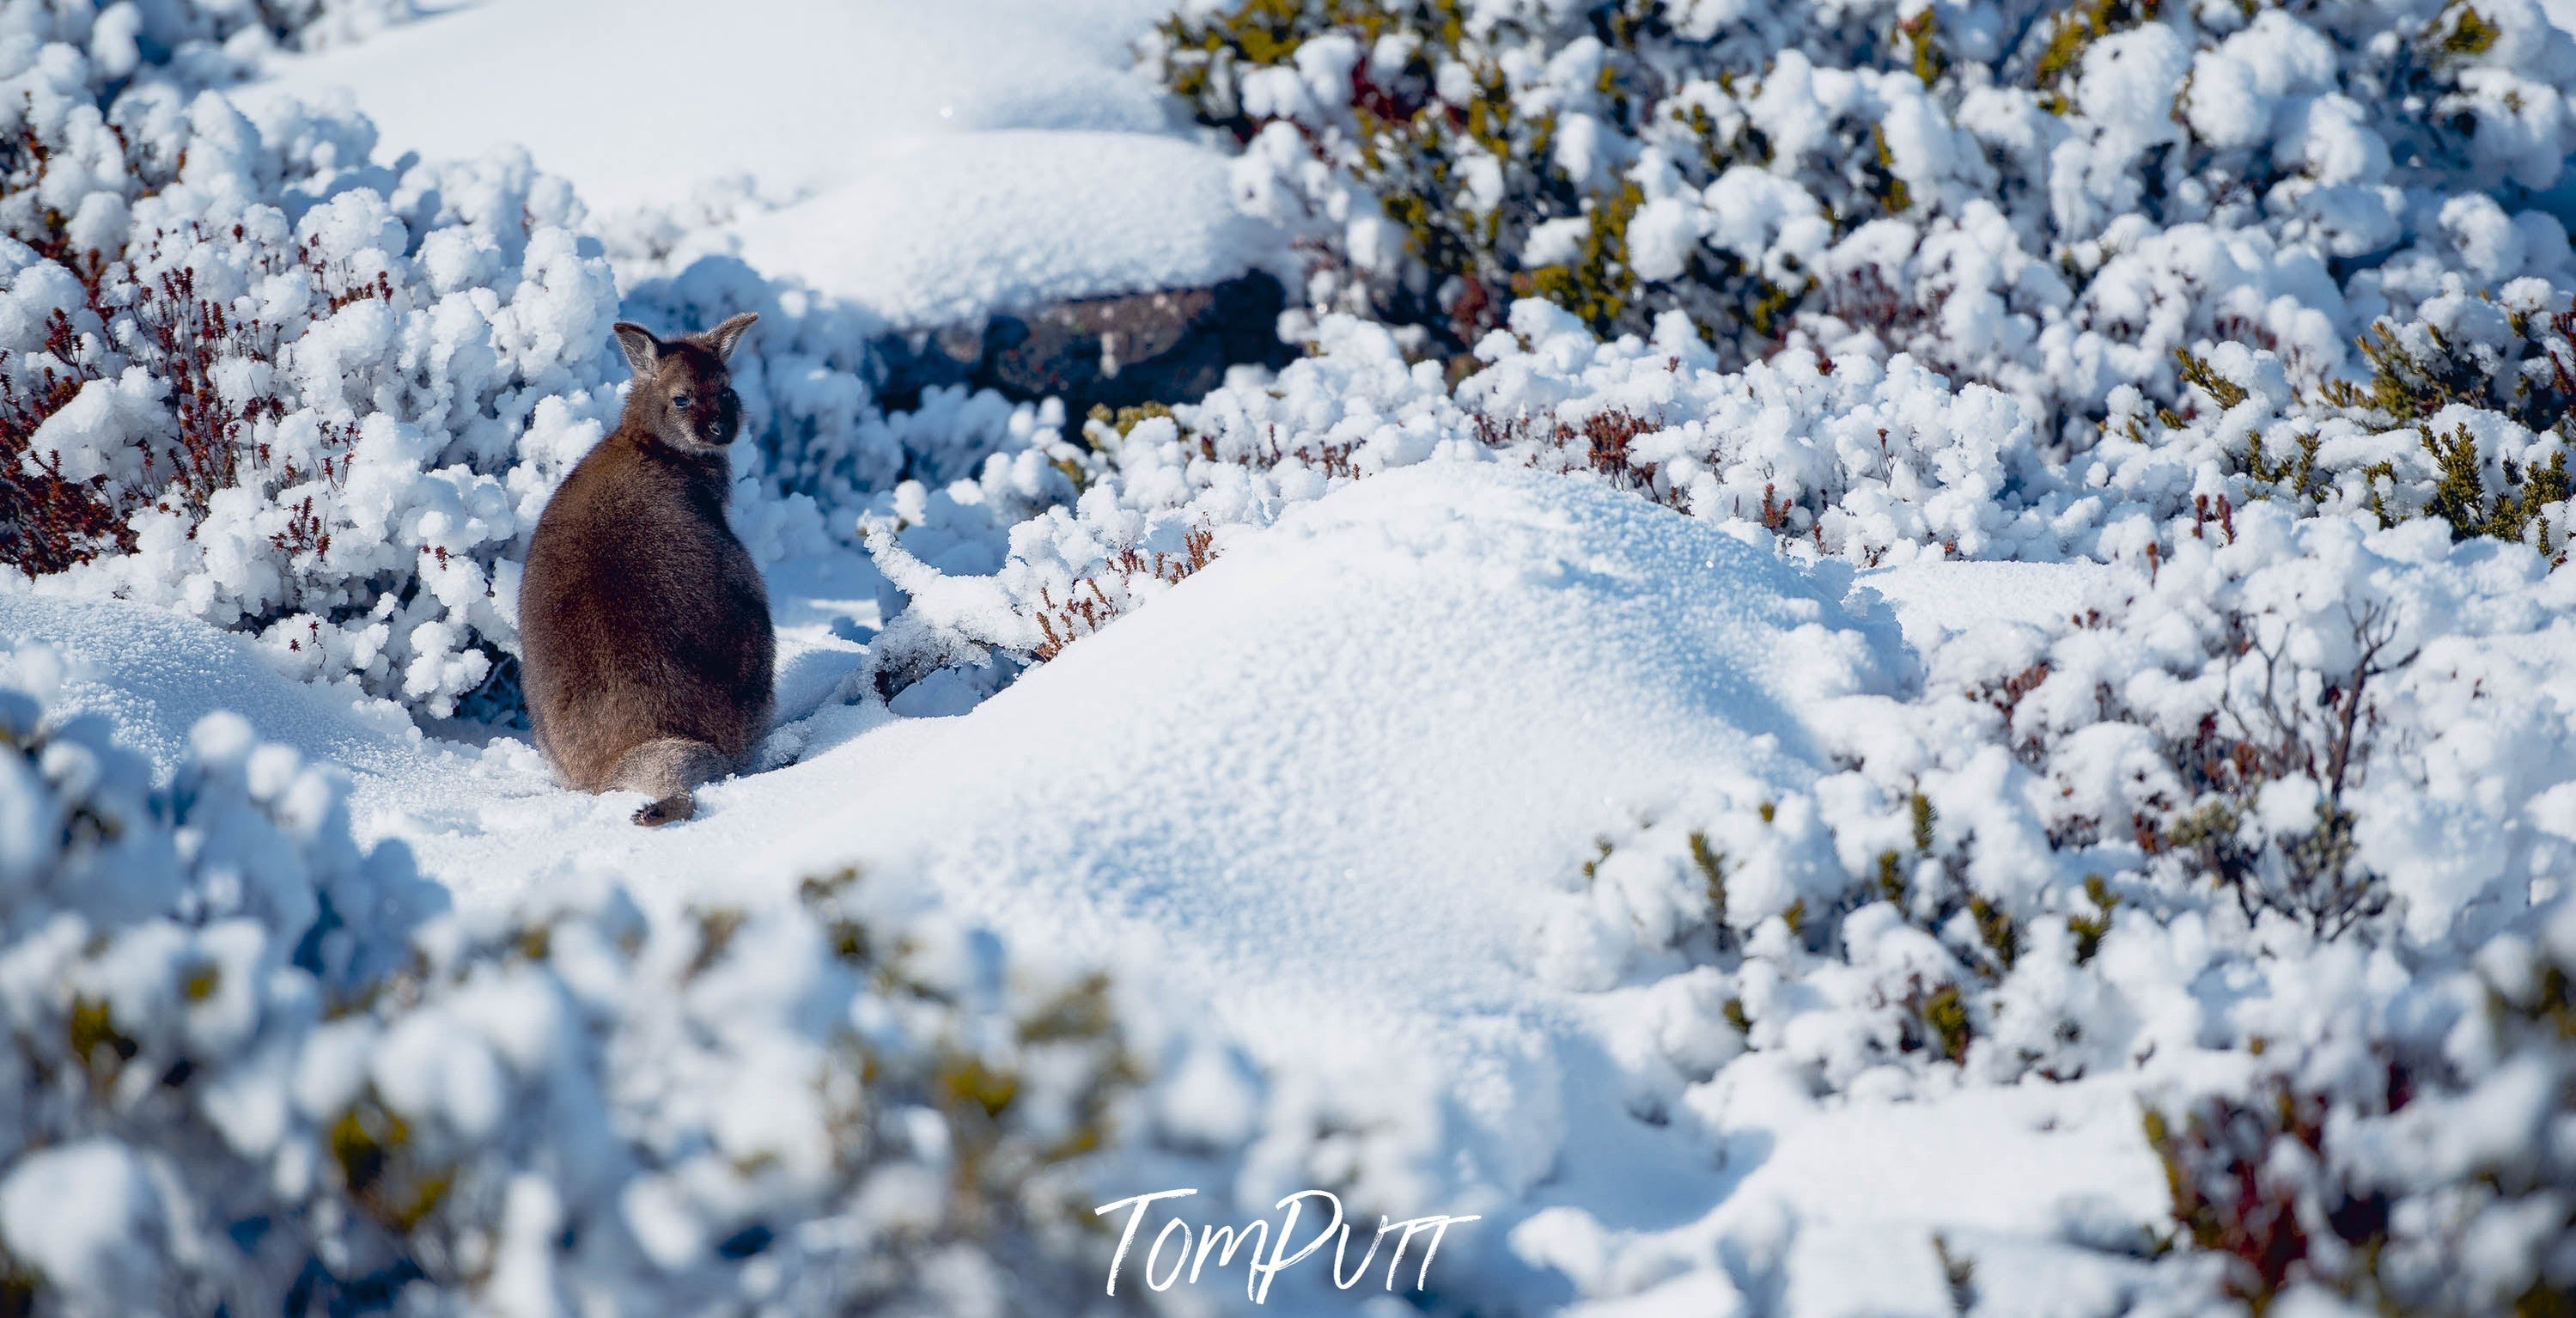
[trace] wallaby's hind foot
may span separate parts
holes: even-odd
[[[690,819],[694,814],[694,800],[690,794],[683,793],[640,807],[631,817],[632,822],[643,827],[657,827]]]
[[[606,783],[606,789],[640,791],[655,799],[631,816],[635,824],[651,827],[683,821],[694,817],[693,787],[726,775],[734,766],[714,745],[689,738],[667,737],[644,742],[623,754]]]
[[[695,815],[694,796],[688,792],[682,792],[641,806],[631,817],[633,823],[646,827],[657,827],[690,819]]]

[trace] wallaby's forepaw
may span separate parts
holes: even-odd
[[[632,821],[640,826],[655,827],[687,820],[695,816],[694,801],[691,793],[683,791],[646,804],[633,814]]]

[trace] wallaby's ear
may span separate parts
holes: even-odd
[[[729,318],[703,335],[704,339],[721,360],[729,360],[744,333],[758,318],[757,313],[742,313]]]
[[[650,376],[656,369],[663,346],[661,341],[645,327],[633,322],[619,321],[613,327],[619,344],[635,375],[640,378]]]

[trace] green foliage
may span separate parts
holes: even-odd
[[[1921,999],[1915,1009],[1939,1057],[1954,1063],[1964,1060],[1973,1034],[1966,1001],[1956,985],[1944,985]]]
[[[2430,322],[2380,323],[2354,342],[2369,370],[2367,381],[2327,380],[2295,405],[2296,424],[2251,429],[2231,457],[2246,497],[2290,502],[2304,512],[2338,506],[2369,512],[2385,527],[2423,516],[2447,521],[2455,541],[2483,536],[2530,545],[2553,558],[2564,556],[2565,526],[2552,524],[2552,513],[2576,495],[2564,455],[2576,432],[2566,418],[2576,397],[2576,311],[2534,314],[2492,303],[2475,303],[2465,319],[2510,326],[2510,339],[2456,337]],[[2423,462],[2390,458],[2329,466],[2319,421],[2364,433],[2412,431]],[[2228,409],[2251,395],[2196,354],[2177,349],[2178,375]]]
[[[1692,862],[1702,877],[1710,908],[1712,927],[1723,930],[1726,924],[1727,898],[1724,869],[1725,857],[1713,850],[1705,832],[1695,830],[1688,834],[1687,842]]]
[[[2112,912],[2121,903],[2118,895],[2111,892],[2101,874],[2088,874],[2084,880],[2083,891],[2096,910],[2093,914],[2069,914],[2067,924],[2076,941],[2076,960],[2078,965],[2086,965],[2098,954],[2101,942],[2112,926]]]
[[[398,1234],[409,1234],[434,1212],[456,1182],[454,1168],[422,1164],[409,1121],[370,1091],[342,1112],[326,1131],[325,1141],[345,1191],[366,1214]]]
[[[1113,409],[1105,404],[1097,404],[1090,410],[1084,430],[1086,440],[1096,451],[1109,447],[1109,436],[1122,439],[1131,434],[1137,425],[1148,419],[1173,417],[1174,413],[1167,404],[1150,402]]]
[[[67,1041],[70,1055],[83,1065],[95,1089],[105,1092],[125,1063],[133,1059],[139,1050],[139,1044],[118,1029],[107,1001],[79,995],[74,999],[67,1022]]]
[[[2457,7],[2456,16],[2445,31],[2440,43],[2443,53],[2455,56],[2473,56],[2485,53],[2499,37],[2499,31],[2471,5],[2464,3]]]
[[[1345,35],[1371,55],[1354,74],[1348,106],[1327,110],[1334,127],[1300,126],[1317,153],[1368,194],[1401,232],[1419,277],[1381,278],[1369,290],[1373,315],[1425,327],[1448,352],[1461,351],[1498,323],[1510,298],[1537,295],[1566,308],[1605,335],[1646,329],[1659,311],[1679,306],[1700,321],[1775,337],[1813,281],[1775,282],[1728,256],[1701,252],[1678,280],[1647,286],[1630,266],[1628,227],[1646,195],[1627,177],[1571,177],[1557,157],[1560,111],[1517,95],[1510,62],[1561,48],[1554,39],[1509,24],[1492,31],[1470,25],[1461,0],[1241,0],[1217,11],[1179,13],[1160,25],[1156,57],[1164,81],[1205,122],[1249,141],[1264,125],[1244,110],[1240,82],[1251,70],[1292,65],[1301,46],[1327,33]],[[1583,25],[1605,50],[1580,109],[1627,141],[1648,135],[1665,144],[1692,187],[1704,187],[1736,163],[1768,164],[1770,145],[1738,115],[1721,123],[1689,86],[1753,94],[1761,71],[1704,46],[1677,65],[1667,16],[1654,0],[1613,0],[1588,6]],[[1934,80],[1944,66],[1928,12],[1891,36],[1917,71]],[[1585,225],[1577,250],[1563,259],[1531,260],[1525,250],[1535,228],[1566,219]],[[1863,171],[1891,213],[1911,203],[1882,145]],[[1397,68],[1383,67],[1375,55],[1399,47],[1408,51]]]
[[[2322,443],[2313,434],[2297,436],[2294,455],[2269,460],[2261,433],[2249,433],[2237,467],[2248,479],[2249,497],[2281,499],[2312,507],[2330,492],[2316,464]]]
[[[2543,553],[2550,552],[2549,523],[2543,508],[2564,503],[2572,496],[2564,449],[2551,454],[2547,466],[2527,468],[2508,459],[2500,461],[2502,480],[2491,490],[2478,447],[2465,422],[2445,437],[2428,428],[2420,432],[2422,444],[2433,459],[2440,477],[2424,513],[2450,522],[2454,541],[2482,535],[2519,543],[2534,540]]]
[[[2219,374],[2205,361],[2182,347],[2174,350],[2180,375],[2186,383],[2199,387],[2212,396],[2222,409],[2232,409],[2250,396],[2247,390]]]
[[[1901,214],[1912,207],[1912,195],[1908,184],[1893,172],[1894,159],[1882,125],[1871,126],[1872,160],[1864,170],[1871,184],[1871,191],[1889,215]]]
[[[2159,8],[2159,0],[2087,0],[2068,9],[2056,17],[2047,43],[2034,64],[2031,83],[2041,90],[2040,103],[2052,113],[2063,115],[2072,108],[2061,89],[2070,76],[2079,70],[2086,50],[2100,38],[2153,21]]]
[[[1909,67],[1927,87],[1936,85],[1949,68],[1949,56],[1941,49],[1938,39],[1937,10],[1927,6],[1911,18],[1897,23],[1897,34],[1907,49]]]
[[[2008,972],[2017,960],[2020,948],[2019,928],[2012,916],[2000,906],[1983,897],[1973,897],[1969,903],[1969,910],[1979,932],[1980,940],[1999,964],[2002,971]]]
[[[2485,400],[2490,370],[2482,370],[2474,359],[2452,350],[2451,342],[2435,327],[2423,327],[2432,350],[2420,353],[2404,344],[2385,321],[2354,342],[2372,368],[2368,386],[2356,386],[2344,381],[2329,381],[2324,387],[2325,401],[2350,411],[2373,413],[2397,423],[2414,421],[2454,404],[2476,406]]]
[[[1629,182],[1610,194],[1588,200],[1585,208],[1589,226],[1579,262],[1538,267],[1527,274],[1527,290],[1565,307],[1604,334],[1612,332],[1636,295],[1636,281],[1628,266],[1627,226],[1644,199],[1641,189]]]

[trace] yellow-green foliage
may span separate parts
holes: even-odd
[[[1596,877],[1599,864],[1613,853],[1613,845],[1607,837],[1595,839],[1596,854],[1581,864],[1581,872],[1586,879],[1590,880]]]
[[[2500,32],[2472,6],[2464,3],[2446,11],[2444,16],[2452,20],[2446,25],[2437,17],[2434,28],[2443,31],[2439,47],[2447,54],[2457,56],[2475,56],[2485,53],[2497,40]]]
[[[1031,1146],[1016,1131],[1028,1078],[1023,1071],[962,1040],[944,1040],[925,1062],[896,1066],[862,1044],[853,1044],[861,1082],[881,1090],[918,1084],[949,1123],[958,1212],[970,1217],[991,1212],[996,1200],[1020,1193],[1034,1173],[1108,1145],[1115,1106],[1143,1079],[1143,1069],[1123,1048],[1109,977],[1096,973],[1079,977],[1015,1018],[1011,1035],[1023,1059],[1061,1049],[1102,1049],[1106,1058],[1073,1098],[1075,1119],[1064,1133],[1041,1146]],[[929,1002],[944,1001],[947,995],[921,978],[910,942],[877,938],[851,906],[861,872],[848,868],[806,879],[800,887],[801,904],[827,929],[836,957],[854,971],[865,973],[879,992]],[[865,1124],[853,1113],[853,1131]]]
[[[1586,212],[1589,226],[1579,263],[1538,267],[1529,273],[1529,290],[1564,307],[1605,333],[1617,321],[1635,295],[1636,281],[1628,266],[1627,227],[1645,197],[1634,183],[1625,183],[1613,193],[1593,199]]]
[[[1882,126],[1873,124],[1871,130],[1874,165],[1868,172],[1871,181],[1873,194],[1890,215],[1900,214],[1910,209],[1912,202],[1910,188],[1904,180],[1893,172],[1893,156]]]
[[[800,884],[800,900],[824,925],[836,959],[854,968],[870,963],[875,959],[873,942],[865,925],[842,909],[836,899],[856,885],[860,875],[857,867],[845,867],[826,875],[809,877]]]
[[[97,1088],[106,1089],[125,1062],[136,1055],[140,1046],[117,1028],[108,1004],[102,999],[81,996],[75,998],[67,1025],[68,1044],[72,1056],[80,1060]]]
[[[2241,821],[2241,814],[2225,800],[2210,801],[2176,820],[2167,828],[2165,841],[2168,846],[2185,848],[2234,841]]]
[[[1907,49],[1909,66],[1918,78],[1928,87],[1935,85],[1948,68],[1948,58],[1937,43],[1938,27],[1936,10],[1928,5],[1913,17],[1899,22],[1895,31]]]
[[[2245,401],[2250,395],[2246,389],[2220,374],[2203,359],[2182,348],[2175,348],[2174,353],[2182,379],[2188,384],[2199,387],[2210,395],[2222,409],[2230,409]]]
[[[1983,943],[1999,964],[2001,971],[2009,971],[2017,960],[2020,944],[2018,925],[2007,911],[1982,896],[1970,899],[1969,909]]]
[[[2403,485],[2397,464],[2385,459],[2338,472],[2320,467],[2321,440],[2313,430],[2289,436],[2294,448],[2282,449],[2279,426],[2269,447],[2258,428],[2233,456],[2249,497],[2287,500],[2312,509],[2335,495],[2339,476],[2366,488],[2366,506],[2385,526],[2416,517],[2437,517],[2449,523],[2454,540],[2484,536],[2531,545],[2552,556],[2564,550],[2564,528],[2551,527],[2547,509],[2572,497],[2563,444],[2571,438],[2567,407],[2576,386],[2576,314],[2536,315],[2504,308],[2517,339],[2503,345],[2458,343],[2430,322],[2399,329],[2382,322],[2354,342],[2369,370],[2367,381],[2325,380],[2300,407],[2372,430],[2413,430],[2433,472],[2432,486]],[[2521,462],[2484,453],[2468,420],[2435,421],[2460,410],[2478,410],[2534,433],[2558,435],[2562,443],[2542,461]],[[2246,400],[2249,392],[2188,351],[2175,351],[2181,378],[2228,408]],[[2181,427],[2180,418],[2166,417],[2169,428]]]
[[[368,1214],[398,1233],[408,1234],[434,1211],[455,1182],[453,1168],[420,1166],[409,1122],[369,1091],[342,1113],[327,1130],[326,1141],[345,1190]]]
[[[2502,461],[2503,487],[2490,491],[2474,438],[2463,423],[2446,437],[2428,428],[2420,432],[2421,442],[2435,461],[2439,479],[2424,513],[2449,521],[2454,541],[2484,535],[2520,543],[2536,531],[2538,548],[2550,551],[2550,528],[2542,507],[2567,501],[2571,493],[2564,451],[2553,452],[2546,467],[2525,468],[2509,460]]]
[[[2101,943],[2111,928],[2113,912],[2120,900],[2099,874],[2086,875],[2083,887],[2086,897],[2094,904],[2094,914],[2069,914],[2066,924],[2076,940],[2075,952],[2078,965],[2088,964],[2099,951]]]
[[[1570,178],[1556,161],[1557,113],[1520,105],[1502,57],[1523,34],[1471,31],[1460,0],[1241,0],[1216,13],[1175,16],[1162,26],[1162,75],[1205,121],[1249,138],[1258,128],[1235,98],[1240,69],[1289,64],[1305,42],[1330,31],[1348,35],[1365,51],[1396,35],[1411,41],[1413,55],[1398,75],[1365,76],[1349,103],[1348,141],[1335,129],[1317,149],[1376,199],[1429,281],[1398,280],[1376,291],[1381,315],[1426,325],[1461,348],[1493,324],[1510,296],[1539,296],[1557,302],[1603,332],[1643,329],[1661,307],[1647,307],[1628,261],[1626,228],[1644,196],[1628,181]],[[1618,0],[1587,11],[1603,49],[1589,111],[1627,132],[1656,124],[1690,162],[1693,184],[1704,184],[1740,158],[1767,158],[1767,149],[1744,127],[1724,131],[1700,103],[1667,98],[1675,73],[1644,58],[1644,44],[1668,36],[1658,0]],[[1766,337],[1804,289],[1777,287],[1722,262],[1703,280],[1727,285],[1723,297],[1691,311],[1758,324]],[[1527,234],[1539,224],[1571,217],[1589,221],[1579,258],[1534,266],[1522,260]],[[1427,94],[1440,70],[1455,66],[1468,74],[1461,104]],[[1732,90],[1739,69],[1693,70]],[[1468,182],[1496,177],[1502,182],[1500,199]]]
[[[2316,462],[2322,444],[2313,434],[2297,436],[2292,455],[2275,459],[2267,457],[2263,436],[2258,432],[2249,434],[2245,448],[2238,458],[2238,467],[2249,479],[2249,495],[2258,498],[2277,498],[2310,503],[2322,497],[2327,489]]]
[[[1938,1055],[1945,1060],[1956,1062],[1963,1060],[1972,1038],[1972,1029],[1965,999],[1956,985],[1944,985],[1922,1000],[1918,1009],[1918,1014]]]
[[[2156,16],[2160,0],[2085,0],[2062,13],[2054,22],[2050,38],[2033,68],[2033,84],[2041,90],[2041,104],[2053,113],[2064,114],[2071,108],[2059,86],[2079,70],[2085,51],[2100,38],[2152,21]]]
[[[1725,857],[1714,851],[1705,833],[1693,830],[1688,836],[1688,846],[1693,863],[1702,876],[1711,912],[1712,926],[1723,930],[1726,922],[1727,898],[1724,870]]]
[[[2371,382],[2364,388],[2339,380],[2327,382],[2321,390],[2326,403],[2347,411],[2368,414],[2394,425],[2415,421],[2453,405],[2480,405],[2487,400],[2486,387],[2492,374],[2463,353],[2457,352],[2436,326],[2423,327],[2433,349],[2428,355],[2410,350],[2384,321],[2354,342],[2371,366]]]
[[[1891,904],[1902,905],[1906,894],[1905,884],[1900,871],[1900,857],[1893,849],[1881,852],[1877,861],[1876,881],[1881,896]]]
[[[1162,403],[1149,401],[1141,404],[1113,409],[1105,404],[1096,404],[1089,413],[1083,431],[1085,442],[1096,451],[1105,451],[1118,439],[1124,439],[1142,422],[1149,419],[1174,417],[1173,409]]]

